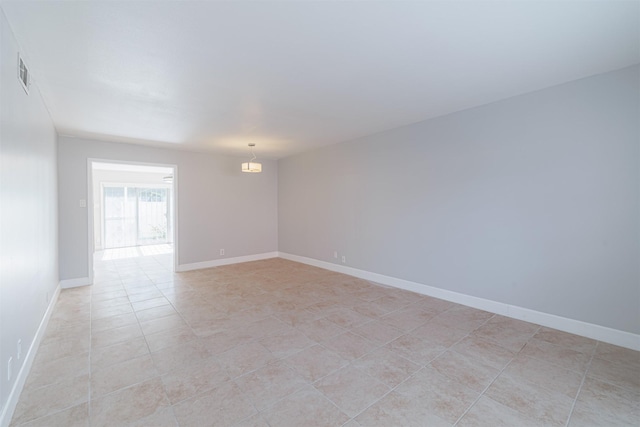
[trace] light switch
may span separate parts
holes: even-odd
[[[87,202],[86,199],[80,199],[79,202],[79,207],[84,208],[88,207],[87,206]]]

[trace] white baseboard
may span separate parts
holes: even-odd
[[[91,284],[91,280],[87,277],[80,277],[82,278],[69,279],[61,280],[60,283],[60,287],[63,289],[73,288],[75,287],[86,286]]]
[[[181,272],[216,267],[226,265],[260,260],[278,257],[278,252],[270,252],[266,253],[228,258],[187,264],[178,264],[176,271]]]
[[[24,362],[21,367],[16,377],[16,379],[10,392],[6,403],[0,414],[0,427],[8,427],[14,412],[28,375],[30,371],[38,349],[46,331],[48,323],[59,296],[61,288],[59,284],[55,290],[30,346],[25,356]]]
[[[512,305],[467,295],[393,277],[332,263],[302,256],[279,252],[279,257],[290,260],[349,275],[385,285],[407,290],[490,312],[508,317],[533,323],[574,334],[635,350],[640,351],[640,335],[585,322]]]

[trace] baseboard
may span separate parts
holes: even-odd
[[[91,284],[91,280],[87,277],[80,277],[82,278],[69,279],[61,280],[60,283],[60,288],[65,289],[77,287],[89,285]]]
[[[328,262],[301,256],[280,252],[278,257],[349,275],[385,285],[407,290],[490,312],[508,317],[533,323],[627,348],[640,351],[640,335],[614,329],[573,319],[563,317],[508,304],[467,295],[423,284]]]
[[[8,427],[14,412],[28,375],[30,371],[38,349],[46,331],[48,323],[59,296],[61,288],[59,284],[55,290],[44,315],[37,330],[33,340],[25,356],[24,362],[19,370],[12,388],[10,392],[5,406],[0,414],[0,427]]]
[[[187,264],[178,264],[176,271],[178,272],[182,272],[201,269],[246,262],[254,261],[278,257],[278,252],[270,252],[266,253],[221,259]]]

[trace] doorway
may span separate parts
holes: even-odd
[[[115,264],[142,264],[175,273],[177,262],[175,217],[176,218],[175,195],[177,169],[176,165],[157,165],[134,163],[126,163],[91,159],[89,163],[89,190],[90,195],[89,212],[89,262],[90,277],[92,284],[97,274],[99,280],[102,276],[109,277],[109,273]]]

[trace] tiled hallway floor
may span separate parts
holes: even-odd
[[[15,412],[12,425],[39,426],[317,426],[543,426],[638,425],[640,421],[640,353],[401,290],[382,287],[363,280],[280,259],[267,260],[176,274],[170,272],[170,253],[128,259],[115,257],[97,262],[94,286],[62,291]]]

